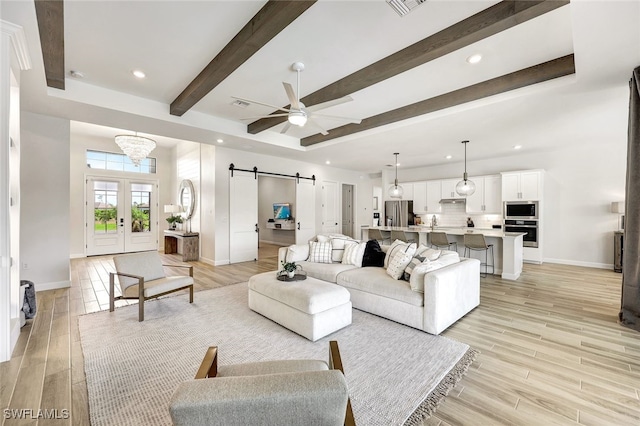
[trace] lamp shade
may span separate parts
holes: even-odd
[[[612,213],[623,214],[625,213],[625,202],[623,201],[619,201],[617,202],[612,202],[611,205],[611,211]]]
[[[164,213],[170,213],[172,214],[181,212],[181,207],[182,206],[170,204],[172,205],[164,205]]]

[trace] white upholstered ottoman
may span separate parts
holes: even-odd
[[[275,271],[255,275],[250,278],[248,286],[248,304],[250,309],[299,334],[310,340],[315,341],[352,323],[352,305],[350,301],[350,293],[344,287],[309,277],[305,280],[299,281],[278,281]]]

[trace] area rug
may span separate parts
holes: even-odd
[[[111,425],[171,425],[168,408],[170,397],[179,383],[193,378],[208,346],[216,345],[219,349],[219,365],[278,359],[328,359],[329,340],[338,340],[355,418],[358,425],[404,425],[421,424],[422,419],[432,414],[439,403],[462,376],[475,357],[476,351],[461,343],[442,337],[433,335],[354,309],[352,325],[313,343],[247,308],[247,284],[243,283],[195,293],[193,304],[189,304],[187,296],[178,296],[145,303],[145,322],[138,322],[137,306],[126,306],[111,312],[100,312],[79,317],[79,328],[84,356],[91,422],[92,426]]]

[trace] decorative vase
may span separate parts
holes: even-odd
[[[287,274],[290,279],[294,278],[295,274],[295,271],[287,271]]]

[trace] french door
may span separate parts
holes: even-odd
[[[158,206],[157,199],[158,184],[157,180],[134,179],[127,179],[93,176],[87,176],[86,184],[86,255],[93,255],[111,254],[151,250],[158,250]]]

